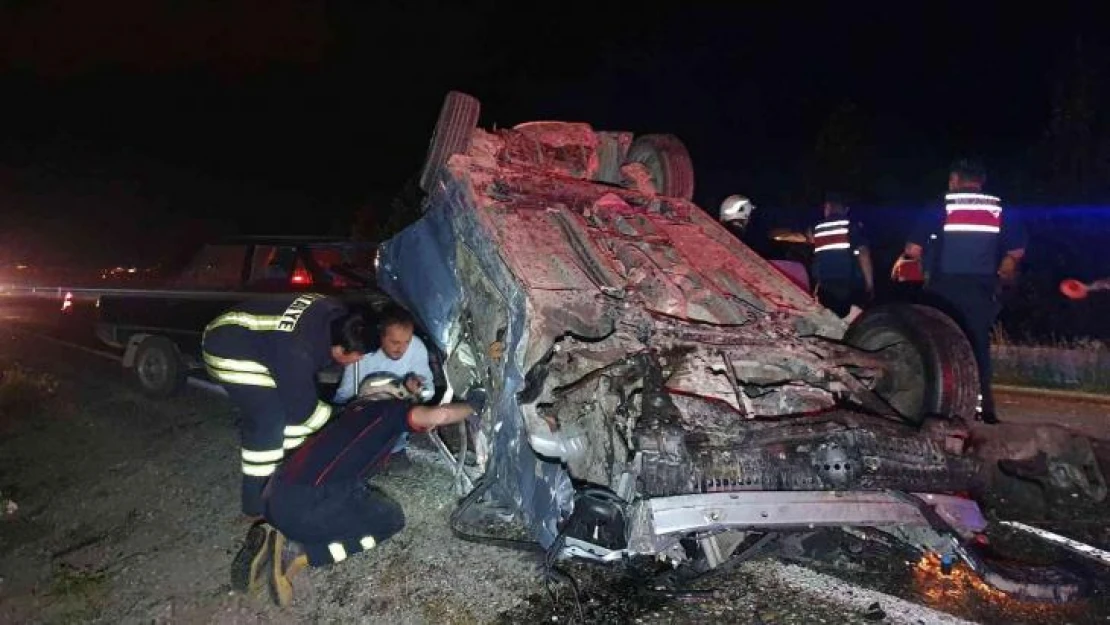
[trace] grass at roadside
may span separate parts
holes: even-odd
[[[992,355],[995,383],[1077,391],[1092,393],[1110,394],[1110,347],[1099,341],[1086,339],[1076,340],[1053,340],[1036,343],[1018,343],[997,328],[993,335]]]
[[[36,371],[28,368],[18,362],[0,362],[0,419],[17,418],[39,409],[57,394],[58,384],[57,378],[50,374]]]

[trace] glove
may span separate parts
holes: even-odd
[[[486,391],[480,387],[471,387],[466,393],[463,401],[469,405],[474,412],[475,417],[480,416],[486,405],[488,398]]]
[[[417,374],[410,372],[403,377],[402,386],[410,393],[415,396],[418,396],[423,388],[423,381]]]

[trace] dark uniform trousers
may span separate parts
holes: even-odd
[[[314,373],[331,362],[330,322],[344,310],[339,302],[314,294],[305,294],[288,301],[248,302],[220,316],[207,326],[203,339],[203,356],[208,374],[224,387],[233,403],[240,409],[242,488],[242,513],[252,516],[263,515],[262,492],[267,482],[288,453],[325,424],[331,415],[331,406],[318,400]]]
[[[947,313],[962,327],[971,344],[977,364],[979,375],[982,412],[995,413],[995,408],[991,386],[992,370],[990,349],[992,328],[1001,309],[996,296],[997,278],[989,275],[942,275],[930,278],[925,289],[942,300]]]
[[[828,280],[818,283],[817,288],[817,297],[822,306],[832,311],[839,317],[846,317],[854,304],[862,308],[866,303],[864,295],[864,290],[857,281],[849,280]]]
[[[352,555],[373,548],[404,528],[405,518],[401,506],[367,481],[384,464],[400,435],[412,430],[408,418],[410,404],[402,401],[363,401],[346,406],[330,424],[314,435],[285,461],[268,485],[264,496],[267,520],[287,537],[303,546],[312,567],[339,562]]]

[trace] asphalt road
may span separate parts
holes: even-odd
[[[1029,562],[1066,564],[1091,582],[1089,598],[1067,606],[1019,602],[982,586],[964,571],[948,576],[906,560],[905,554],[871,546],[861,547],[842,537],[830,537],[827,557],[799,565],[776,558],[753,560],[726,572],[712,574],[679,591],[654,589],[641,574],[616,575],[584,565],[571,565],[568,570],[581,586],[577,603],[567,587],[555,587],[552,594],[525,585],[519,588],[523,604],[499,598],[497,605],[508,606],[474,617],[501,622],[574,622],[581,611],[588,623],[641,623],[749,622],[756,623],[868,622],[1103,623],[1110,619],[1106,593],[1110,587],[1104,569],[1002,527],[991,530],[991,538],[1004,553]],[[1104,404],[1071,402],[1020,395],[1001,395],[1001,418],[1016,429],[1038,423],[1062,423],[1090,435],[1101,436],[1110,429],[1110,407]],[[86,320],[61,319],[51,307],[39,305],[2,307],[0,319],[18,334],[53,337],[49,354],[64,354],[65,341],[96,351],[113,352],[96,341]],[[1048,507],[1035,510],[1008,509],[1003,501],[993,513],[1022,520],[1110,549],[1105,505]],[[118,365],[104,357],[102,369],[81,371],[101,386],[118,379]],[[210,401],[202,396],[189,401],[201,406]],[[94,363],[96,358],[81,356],[81,363]],[[441,507],[451,500],[446,492]],[[484,552],[483,558],[499,558]]]

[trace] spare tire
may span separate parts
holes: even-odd
[[[453,155],[466,152],[469,147],[472,134],[479,120],[480,102],[472,96],[461,92],[451,91],[445,97],[420,175],[419,186],[426,193],[430,193],[439,171]]]
[[[929,416],[973,418],[977,406],[979,387],[977,366],[970,343],[956,322],[939,310],[922,305],[890,304],[866,311],[849,327],[843,342],[870,352],[891,350],[889,361],[892,365],[876,385],[876,392],[910,423],[920,424]]]
[[[647,168],[657,191],[663,195],[692,201],[694,189],[694,174],[692,160],[686,147],[677,136],[666,134],[654,134],[637,137],[629,150],[627,163],[641,163]]]

